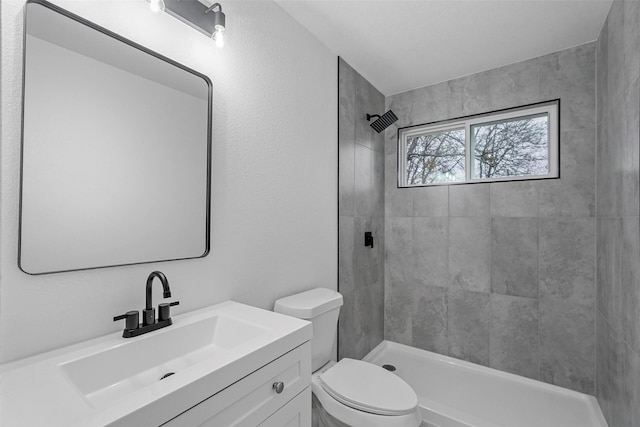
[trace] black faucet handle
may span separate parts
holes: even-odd
[[[146,309],[146,308],[142,310],[143,322],[143,326],[153,325],[156,321],[155,316],[155,308]]]
[[[137,329],[139,326],[139,311],[129,311],[123,315],[115,316],[112,320],[117,321],[125,319],[125,329]]]
[[[158,321],[164,321],[170,319],[170,307],[173,306],[179,305],[179,301],[173,301],[175,302],[167,303],[162,303],[158,305]]]

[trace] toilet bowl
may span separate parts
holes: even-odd
[[[338,362],[330,362],[318,371],[312,373],[312,391],[326,412],[338,420],[352,427],[415,427],[420,425],[421,421],[417,397],[412,388],[397,376],[376,365],[366,362],[346,358]]]
[[[379,366],[363,361],[345,358],[337,362],[331,360],[331,349],[335,340],[337,323],[342,297],[338,292],[322,288],[309,291],[287,297],[276,301],[274,311],[311,321],[313,326],[312,353],[312,391],[326,413],[342,423],[352,427],[418,427],[421,423],[417,397],[413,389],[399,377]]]

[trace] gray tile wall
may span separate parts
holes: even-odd
[[[385,237],[386,243],[385,338],[588,393],[595,393],[595,255],[596,251],[595,184],[595,44],[591,43],[538,58],[387,97],[386,104],[400,119],[385,133]],[[463,185],[397,189],[397,128],[561,98],[561,179],[556,180]]]
[[[596,188],[597,236],[597,276],[596,395],[610,427],[640,427],[640,282],[639,171],[640,119],[640,1],[616,1],[612,6],[597,43],[597,184]]]
[[[345,297],[339,320],[339,358],[348,357],[360,359],[383,340],[384,329],[384,177],[384,137],[373,130],[366,119],[366,114],[383,114],[385,97],[343,60],[339,59],[339,259],[339,292]],[[374,239],[374,248],[364,247],[364,231],[372,231]]]

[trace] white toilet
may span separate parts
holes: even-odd
[[[399,377],[379,366],[363,361],[346,358],[337,363],[331,360],[340,308],[343,303],[342,295],[335,291],[323,288],[318,288],[277,300],[273,311],[311,321],[313,326],[312,353],[312,390],[324,410],[338,421],[353,427],[418,427],[421,423],[417,397],[413,389]]]

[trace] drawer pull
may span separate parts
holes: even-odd
[[[282,392],[284,389],[284,382],[275,382],[272,387],[275,391],[278,394],[282,393]]]

